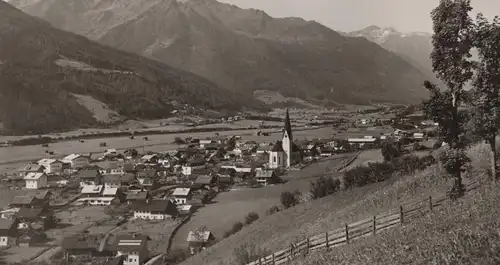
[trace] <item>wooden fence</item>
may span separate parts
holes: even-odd
[[[396,209],[391,210],[385,213],[378,215],[350,224],[345,224],[345,226],[336,230],[317,235],[292,244],[287,248],[256,260],[246,265],[277,265],[286,263],[291,261],[294,257],[307,255],[309,252],[325,248],[331,248],[346,244],[358,239],[374,235],[380,232],[394,227],[403,225],[412,221],[437,207],[441,206],[449,196],[444,195],[434,198],[431,196],[423,200],[405,204]],[[473,190],[479,187],[478,181],[466,185],[467,192]]]

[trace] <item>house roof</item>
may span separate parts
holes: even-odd
[[[93,235],[85,234],[83,235],[75,235],[67,237],[64,238],[61,244],[61,247],[66,250],[83,250],[96,249],[98,248],[103,237],[102,235]]]
[[[231,178],[232,180],[231,176],[227,175],[223,175],[225,176],[219,176],[219,183],[231,183]]]
[[[213,180],[213,176],[208,175],[204,175],[202,176],[198,176],[195,181],[196,184],[201,184],[206,185],[211,184]]]
[[[272,178],[275,174],[275,172],[271,170],[258,170],[260,171],[256,171],[256,177],[259,178]]]
[[[20,219],[26,219],[30,220],[35,219],[41,216],[43,211],[43,209],[41,208],[20,208],[19,211],[14,214],[14,216]]]
[[[141,157],[141,160],[149,160],[153,158],[159,156],[156,154],[152,154],[148,155],[145,155]]]
[[[126,195],[126,200],[146,200],[148,196],[148,192],[146,191],[143,191],[139,192],[128,192]]]
[[[35,199],[35,197],[30,195],[20,195],[12,198],[11,204],[18,205],[28,205],[32,204]]]
[[[148,177],[144,178],[144,179],[142,183],[142,185],[147,185],[149,186],[154,184],[154,180],[151,178]]]
[[[104,188],[103,192],[103,196],[115,196],[117,194],[118,190],[118,188],[111,188],[107,187],[109,188]]]
[[[84,185],[81,191],[82,194],[97,194],[101,193],[102,190],[104,186],[102,185]]]
[[[24,178],[24,180],[38,180],[42,177],[45,176],[45,173],[39,173],[31,172],[27,174]]]
[[[186,166],[198,166],[203,165],[207,162],[202,158],[199,158],[191,160],[186,163]]]
[[[190,231],[188,234],[186,241],[189,242],[200,242],[207,243],[211,235],[211,231],[195,232]]]
[[[50,164],[58,162],[61,162],[55,159],[45,158],[40,160],[36,163],[41,164]]]
[[[28,190],[30,191],[25,191],[25,195],[32,196],[33,196],[37,199],[43,200],[44,199],[50,194],[50,191],[48,190]]]
[[[9,219],[0,219],[0,230],[7,230],[11,229],[14,224],[15,224],[15,220]]]
[[[157,213],[171,214],[175,214],[177,211],[176,205],[169,200],[154,200],[147,202],[147,203],[143,201],[137,202],[131,207],[135,211],[143,211]]]
[[[125,257],[126,256],[120,255],[122,256],[118,256],[106,262],[104,265],[123,265]]]
[[[96,169],[86,169],[78,171],[77,176],[82,179],[94,179],[101,175],[99,171]]]
[[[118,251],[127,252],[139,252],[145,248],[148,240],[150,240],[151,239],[147,236],[143,235],[118,235],[115,242],[116,242],[116,248]]]
[[[271,150],[273,152],[284,152],[282,145],[282,141],[279,141],[278,139],[274,145]]]
[[[142,177],[140,178],[149,177],[153,177],[157,176],[157,172],[156,169],[146,169],[141,171],[140,170],[137,174],[137,177]]]
[[[37,164],[28,164],[17,170],[23,172],[36,172],[41,171],[46,168],[45,167],[41,165]]]
[[[191,190],[190,188],[177,188],[173,191],[172,196],[185,196],[189,195],[189,194]]]
[[[112,174],[108,174],[103,176],[104,183],[121,183],[122,176],[120,175]]]
[[[71,154],[61,159],[64,162],[71,162],[71,161],[80,157],[82,157],[82,155],[78,154]]]

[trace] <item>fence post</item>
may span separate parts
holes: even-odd
[[[432,196],[429,196],[429,208],[431,212],[433,209]]]
[[[273,251],[272,256],[272,264],[275,265],[275,255]]]
[[[348,225],[346,222],[345,227],[346,241],[347,245],[349,242],[349,236]]]
[[[403,218],[404,213],[403,211],[403,207],[404,206],[400,205],[400,224],[403,225],[404,217]]]
[[[325,233],[326,243],[326,247],[328,250],[329,246],[329,243],[328,232]]]
[[[292,258],[294,253],[293,250],[293,243],[291,243],[290,250],[290,261]]]
[[[310,253],[309,252],[310,244],[310,240],[308,237],[306,240],[307,247],[306,250],[306,254]]]
[[[259,265],[262,265],[262,257],[259,257]]]
[[[372,227],[373,225],[372,229],[373,227],[373,233],[375,236],[376,232],[376,217],[374,214],[373,218],[373,222]]]

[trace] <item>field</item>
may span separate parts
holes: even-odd
[[[0,263],[5,262],[5,264],[21,263],[22,261],[26,261],[30,260],[46,249],[48,247],[23,247],[15,246],[17,247],[12,247],[6,250],[1,252],[0,261]]]
[[[77,234],[91,228],[96,222],[102,222],[111,218],[105,212],[106,207],[92,206],[88,206],[84,207],[74,207],[55,214],[56,217],[61,219],[59,226],[57,228],[49,230],[46,233],[49,238],[52,239],[55,244],[59,244],[65,236]]]
[[[20,194],[20,191],[17,191],[11,190],[0,185],[0,209],[1,209],[7,206],[11,202],[12,198]]]
[[[203,259],[203,264],[222,264],[219,262],[233,262],[233,249],[246,244],[256,246],[262,250],[277,251],[291,243],[322,232],[336,229],[340,227],[346,222],[351,222],[363,219],[378,213],[384,212],[398,206],[400,202],[442,193],[446,190],[449,184],[441,177],[441,173],[438,167],[433,166],[413,176],[407,176],[399,178],[395,177],[384,182],[346,191],[342,191],[328,197],[314,201],[309,201],[292,208],[261,219],[232,236],[203,252],[187,260],[184,264],[200,264]]]
[[[265,212],[272,206],[279,204],[281,192],[298,190],[305,195],[308,193],[310,186],[309,182],[320,175],[329,174],[334,174],[339,166],[353,156],[344,155],[337,157],[333,157],[324,161],[314,164],[299,172],[294,172],[289,176],[284,176],[281,178],[291,180],[285,184],[268,186],[261,188],[252,189],[250,188],[220,193],[215,199],[213,203],[201,208],[192,216],[191,220],[182,226],[176,235],[174,242],[173,247],[182,248],[188,247],[185,240],[189,231],[193,231],[204,226],[213,233],[216,238],[221,239],[225,232],[237,221],[244,221],[244,217],[250,212],[257,212],[261,217],[265,216]]]
[[[64,141],[51,144],[49,149],[55,152],[55,157],[74,153],[86,153],[101,154],[105,149],[114,148],[120,150],[131,148],[138,148],[142,151],[144,145],[144,151],[164,151],[178,148],[180,146],[173,144],[175,137],[187,138],[185,137],[201,138],[201,139],[215,136],[215,132],[201,132],[197,133],[185,133],[149,136],[149,141],[145,141],[142,137],[137,137],[133,140],[126,137],[117,137],[94,139],[87,139],[83,144],[77,140],[73,141]],[[45,151],[47,148],[42,148],[40,144],[33,146],[19,146],[0,148],[0,163],[16,163],[16,161],[26,161],[39,159],[45,157]],[[272,141],[280,138],[281,134],[276,132],[269,136],[256,136],[257,130],[236,130],[234,131],[226,131],[218,132],[220,136],[240,135],[247,140]],[[331,132],[331,128],[321,128],[295,132],[296,139],[300,139],[306,137],[316,137],[322,135],[327,132]],[[100,142],[106,142],[108,147],[99,147]]]
[[[297,265],[330,264],[382,264],[386,265],[409,264],[433,264],[498,264],[500,257],[500,247],[498,243],[500,239],[500,222],[497,218],[500,214],[500,196],[498,192],[500,185],[496,183],[491,183],[479,189],[468,194],[457,203],[448,203],[429,214],[403,227],[389,230],[374,237],[356,241],[351,244],[339,247],[329,252],[316,252],[304,258],[300,258],[291,264]]]

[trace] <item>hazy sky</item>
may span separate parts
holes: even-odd
[[[360,29],[370,25],[377,25],[383,27],[393,27],[398,30],[404,32],[415,31],[432,32],[432,26],[429,13],[440,2],[437,0],[218,0],[221,2],[231,3],[243,8],[253,8],[262,10],[274,17],[285,17],[290,16],[301,17],[307,20],[314,20],[323,24],[335,30],[344,31],[351,31]],[[500,15],[500,0],[472,0],[471,2],[475,13],[480,12],[491,18],[495,15]]]

